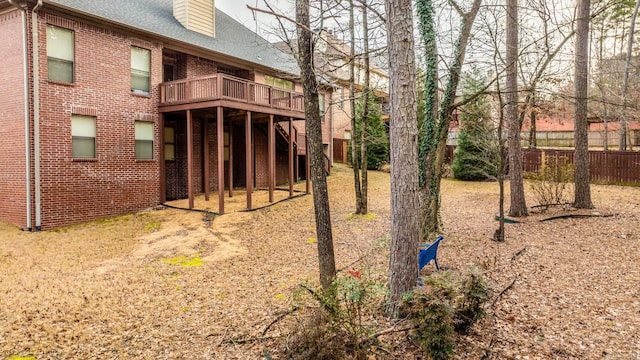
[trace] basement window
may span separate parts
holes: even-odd
[[[72,157],[75,159],[92,159],[96,158],[96,118],[92,116],[78,115],[72,115],[71,123],[72,143]]]
[[[149,50],[133,46],[131,48],[131,89],[132,93],[147,95],[150,93],[150,60],[151,52]]]
[[[148,160],[153,159],[153,148],[154,128],[153,123],[149,122],[139,121],[135,121],[135,154],[137,160]]]
[[[46,51],[47,49],[47,62],[48,80],[57,82],[70,83],[74,83],[74,31],[62,28],[56,26],[48,25],[46,30],[47,36]]]

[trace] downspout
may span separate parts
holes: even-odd
[[[33,67],[33,104],[34,126],[34,165],[35,199],[36,222],[35,230],[40,232],[42,223],[41,218],[41,197],[40,174],[40,130],[39,125],[40,121],[39,100],[39,48],[38,35],[39,37],[37,12],[42,6],[43,0],[38,0],[32,11],[32,45]]]
[[[22,32],[23,48],[23,58],[24,62],[23,66],[24,80],[24,115],[25,137],[25,158],[26,164],[25,168],[26,198],[26,230],[30,232],[32,228],[31,219],[31,175],[30,144],[30,133],[29,94],[28,58],[28,48],[27,35],[28,31],[25,8],[15,3],[15,0],[9,0],[9,3],[14,6],[22,12],[21,16],[23,28]]]

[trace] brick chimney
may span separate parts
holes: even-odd
[[[173,0],[173,15],[185,28],[208,36],[215,37],[215,7],[214,0]]]

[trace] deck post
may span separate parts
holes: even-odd
[[[275,163],[275,150],[274,115],[270,114],[269,118],[268,131],[268,178],[269,198],[269,202],[272,203],[274,199],[273,195],[274,191]]]
[[[229,142],[228,146],[229,150],[229,162],[228,160],[229,166],[228,172],[229,194],[229,198],[233,197],[233,128],[231,122],[229,125]]]
[[[221,74],[219,72],[216,77],[216,94],[218,99],[222,99],[224,97],[223,84],[223,79]]]
[[[217,141],[218,159],[217,163],[218,167],[218,193],[219,201],[218,214],[224,214],[224,185],[225,181],[224,170],[224,139],[223,116],[223,107],[219,106],[217,108]]]
[[[291,116],[289,119],[289,149],[288,147],[289,155],[289,160],[289,196],[291,197],[293,196],[294,176],[294,172],[293,161],[294,157],[293,150],[294,152],[293,141],[293,119]]]
[[[210,157],[209,144],[208,127],[209,121],[207,117],[203,121],[203,170],[204,192],[205,200],[208,201],[210,200],[209,193],[210,195]]]
[[[193,210],[194,204],[194,196],[193,173],[193,122],[191,110],[187,110],[187,161],[187,170],[188,204],[188,208]]]
[[[166,175],[165,152],[164,137],[165,121],[165,117],[164,113],[160,113],[159,118],[159,159],[160,181],[160,193],[159,195],[160,203],[166,203]]]
[[[246,186],[247,208],[249,211],[252,207],[252,201],[253,179],[253,165],[251,141],[252,137],[251,112],[247,110],[245,121],[245,133],[246,173]]]

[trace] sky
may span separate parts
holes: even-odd
[[[248,28],[271,41],[278,41],[279,39],[269,34],[276,24],[273,16],[267,14],[255,12],[255,19],[252,11],[246,5],[263,9],[267,9],[263,0],[216,0],[215,4],[217,9],[221,10]],[[269,0],[269,3],[277,9],[282,10],[287,8],[291,2],[284,0]],[[282,12],[286,14],[287,10]],[[289,13],[293,12],[290,9]]]

